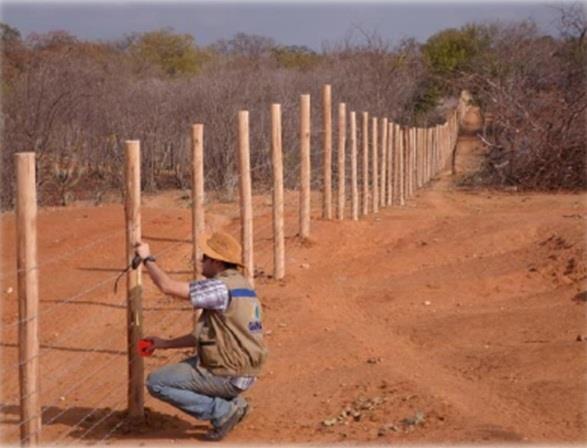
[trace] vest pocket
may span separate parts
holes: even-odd
[[[200,341],[199,346],[200,350],[199,351],[203,367],[204,366],[211,369],[222,365],[218,362],[219,360],[219,353],[218,348],[215,341]]]

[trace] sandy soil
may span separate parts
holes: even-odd
[[[401,208],[387,208],[358,222],[324,222],[316,209],[311,242],[297,239],[296,194],[287,194],[287,279],[272,280],[270,197],[256,197],[256,250],[259,273],[256,283],[264,304],[266,340],[271,354],[258,383],[246,394],[254,410],[228,437],[225,443],[368,442],[382,443],[541,442],[586,442],[587,335],[584,239],[587,214],[586,196],[569,194],[528,194],[457,190],[447,171]],[[126,321],[123,279],[118,292],[113,292],[114,278],[124,266],[124,216],[120,205],[42,209],[39,218],[42,401],[44,408],[42,441],[64,443],[197,444],[207,426],[146,395],[147,417],[144,424],[130,425],[123,419],[126,399]],[[14,241],[14,215],[2,214],[2,403],[0,411],[1,442],[9,443],[18,441],[18,407]],[[180,279],[190,278],[190,209],[179,191],[145,198],[143,232],[164,268]],[[162,296],[146,278],[144,299],[145,333],[174,337],[190,331],[191,312],[184,303]],[[214,204],[207,209],[209,226],[238,233],[238,211],[234,204]],[[187,352],[159,352],[146,360],[146,372],[185,356]],[[463,139],[458,153],[464,157],[477,151],[475,140]]]

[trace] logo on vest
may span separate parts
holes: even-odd
[[[253,333],[257,333],[262,331],[262,323],[259,321],[250,321],[248,325],[249,331]]]

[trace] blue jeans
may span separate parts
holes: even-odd
[[[147,389],[152,396],[170,404],[176,407],[191,416],[201,420],[210,420],[215,427],[220,426],[236,405],[232,400],[242,391],[230,383],[230,377],[217,376],[198,364],[198,356],[193,356],[178,363],[165,366],[151,373],[147,379]]]

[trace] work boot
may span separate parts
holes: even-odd
[[[238,396],[233,400],[234,406],[233,410],[219,426],[214,426],[210,431],[205,434],[205,439],[212,441],[219,441],[223,439],[238,423],[242,421],[248,412],[249,406],[245,399]]]

